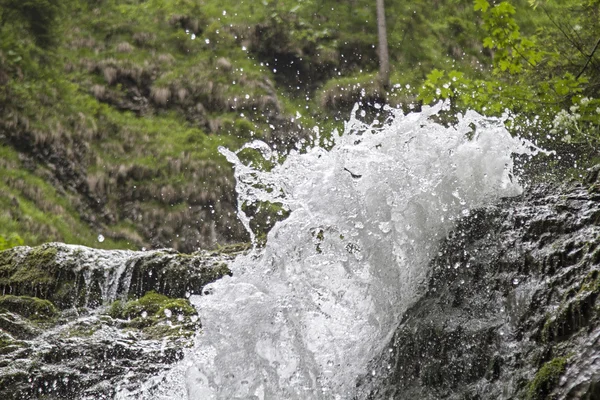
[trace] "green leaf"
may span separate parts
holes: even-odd
[[[438,82],[445,74],[444,72],[437,69],[435,69],[431,71],[427,76],[428,81],[429,81],[434,84]]]
[[[489,2],[486,0],[475,0],[474,9],[476,11],[480,10],[485,13],[489,8],[490,6]]]

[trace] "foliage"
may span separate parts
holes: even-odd
[[[600,29],[597,23],[599,12],[599,1],[573,0],[565,2],[535,2],[536,8],[528,11],[536,14],[537,30],[532,34],[524,34],[515,17],[520,11],[508,0],[491,5],[487,0],[474,0],[474,8],[482,14],[484,35],[482,45],[494,54],[491,75],[478,79],[455,69],[447,71],[435,69],[430,72],[419,93],[419,97],[425,104],[441,99],[450,99],[456,111],[471,108],[487,114],[498,115],[507,112],[515,118],[509,122],[515,130],[524,131],[546,147],[560,149],[561,143],[576,144],[586,152],[596,156],[600,143],[600,101],[598,94],[600,79],[597,66],[600,53],[596,53],[600,37]]]
[[[65,0],[0,0],[0,27],[9,24],[14,24],[25,25],[27,30],[33,37],[37,45],[46,48],[56,44],[57,30],[57,18],[64,10]]]
[[[17,234],[16,233],[12,233],[6,237],[2,235],[0,235],[0,251],[8,249],[14,247],[18,246],[22,246],[24,243],[23,239]]]
[[[54,240],[106,247],[170,246],[186,251],[234,240],[245,240],[244,231],[235,218],[234,180],[229,165],[218,151],[219,146],[237,148],[250,139],[264,139],[284,153],[299,139],[308,139],[318,124],[322,141],[343,122],[353,101],[386,102],[409,110],[418,89],[423,103],[449,97],[457,111],[470,107],[497,116],[507,110],[528,117],[539,115],[535,129],[547,126],[559,140],[597,148],[598,70],[592,51],[597,35],[597,0],[535,1],[535,9],[524,0],[496,3],[483,0],[461,0],[425,2],[394,0],[386,1],[392,89],[385,93],[372,79],[377,70],[375,1],[369,0],[266,0],[262,2],[229,0],[126,1],[48,0],[0,0],[0,223],[5,234],[17,231],[28,245]],[[274,219],[255,217],[267,228]],[[107,238],[103,243],[96,240],[100,231]]]

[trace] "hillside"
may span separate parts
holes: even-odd
[[[283,153],[310,143],[315,125],[325,137],[340,128],[354,102],[362,99],[365,108],[376,102],[407,108],[418,103],[418,89],[431,80],[431,70],[458,70],[475,80],[491,74],[493,50],[482,46],[484,19],[469,0],[423,2],[391,0],[386,3],[392,72],[392,89],[385,90],[377,83],[377,33],[374,2],[363,0],[340,2],[332,0],[277,1],[183,0],[168,2],[153,0],[56,1],[52,0],[0,0],[0,237],[21,237],[27,245],[58,241],[110,248],[155,248],[168,246],[186,252],[248,238],[237,220],[233,173],[229,164],[218,152],[219,145],[235,150],[251,139],[262,139]],[[524,32],[535,31],[534,22],[544,19],[523,2],[515,2],[526,11],[515,15]],[[278,217],[273,206],[254,211],[256,228],[263,231]],[[240,153],[242,160],[258,162],[257,154],[248,149]]]

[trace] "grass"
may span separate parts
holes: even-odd
[[[174,236],[204,235],[214,223],[219,243],[245,239],[242,228],[235,220],[232,168],[218,152],[220,145],[234,150],[253,138],[264,139],[282,148],[297,138],[308,138],[313,127],[319,127],[322,143],[334,129],[341,129],[350,107],[364,87],[368,97],[383,97],[375,83],[377,69],[375,9],[371,0],[354,0],[350,2],[280,0],[276,1],[192,0],[161,1],[107,0],[97,3],[70,1],[68,17],[58,18],[59,45],[50,51],[36,46],[22,24],[8,24],[0,29],[0,71],[6,70],[10,79],[0,90],[0,105],[5,105],[0,127],[15,133],[13,140],[0,139],[0,207],[0,236],[18,232],[28,245],[54,240],[105,247],[177,246],[187,252],[196,248],[177,240],[166,242],[160,231],[163,225]],[[415,99],[411,88],[417,88],[431,68],[444,68],[453,62],[471,70],[481,69],[481,62],[489,62],[489,55],[481,52],[471,0],[460,0],[449,3],[390,2],[387,6],[393,84],[401,88],[385,95],[391,103],[404,104]],[[43,152],[50,149],[64,159],[74,159],[85,181],[73,183],[57,176]],[[30,149],[22,150],[36,166],[24,165],[14,148],[20,137],[29,137]],[[94,224],[82,219],[82,210],[94,208]],[[71,187],[75,185],[89,187],[89,196]],[[108,238],[101,244],[96,239],[99,230]],[[211,214],[218,202],[218,214]]]

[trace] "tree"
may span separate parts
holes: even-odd
[[[536,9],[528,11],[535,15],[538,25],[532,35],[522,32],[517,22],[518,10],[510,1],[494,2],[487,0],[474,0],[474,9],[481,12],[483,33],[483,47],[490,49],[493,55],[492,67],[488,74],[480,78],[475,78],[455,70],[450,71],[432,70],[420,91],[419,97],[425,104],[442,99],[449,99],[456,110],[473,109],[489,115],[500,115],[508,111],[511,116],[511,124],[515,131],[528,135],[547,149],[559,152],[581,153],[579,165],[583,165],[600,156],[600,26],[597,22],[600,15],[600,0],[552,0],[532,2]]]
[[[377,8],[378,41],[379,45],[379,62],[380,66],[379,75],[379,80],[382,87],[387,89],[389,86],[390,75],[389,60],[385,15],[384,0],[376,0]]]

